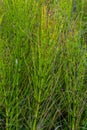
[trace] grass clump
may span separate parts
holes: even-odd
[[[87,56],[86,47],[82,45],[81,40],[79,35],[81,30],[82,22],[79,13],[74,18],[72,12],[73,4],[71,0],[67,1],[62,0],[58,1],[48,1],[48,2],[40,0],[39,1],[33,0],[20,0],[22,1],[14,0],[4,0],[3,3],[4,14],[1,21],[0,26],[1,27],[0,34],[0,48],[1,54],[0,59],[0,74],[1,78],[0,87],[0,95],[1,93],[0,101],[0,105],[2,106],[0,114],[4,120],[4,127],[2,121],[0,121],[2,130],[6,129],[7,130],[55,130],[59,129],[70,130],[80,130],[86,128],[86,103],[87,98],[86,79]],[[4,108],[4,118],[2,113]]]

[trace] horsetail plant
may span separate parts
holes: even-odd
[[[57,1],[55,0],[51,1],[51,0],[46,1],[40,0],[4,0],[3,3],[3,9],[4,13],[0,19],[0,81],[0,110],[0,117],[2,114],[2,118],[0,118],[0,129],[5,130],[55,130],[59,129],[70,130],[83,130],[84,123],[86,129],[86,119],[87,115],[83,113],[87,113],[86,106],[87,95],[86,84],[86,78],[85,74],[87,61],[87,53],[85,48],[81,42],[81,36],[79,36],[82,28],[82,20],[79,11],[83,7],[78,2],[71,0],[66,1],[62,0]],[[76,6],[76,14],[74,8],[73,2],[77,3]]]

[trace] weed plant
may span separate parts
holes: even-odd
[[[66,130],[82,130],[87,129],[87,87],[86,89],[87,83],[86,81],[87,79],[86,73],[87,69],[87,56],[86,45],[81,44],[81,37],[80,35],[82,27],[82,10],[82,4],[77,4],[77,12],[76,16],[72,13],[73,5],[73,1],[69,0],[68,1],[62,0],[57,1],[55,0],[51,1],[35,0],[3,0],[3,14],[0,21],[0,84],[0,129],[3,130]]]

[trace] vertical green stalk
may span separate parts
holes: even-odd
[[[75,115],[76,111],[76,107],[75,100],[74,98],[73,104],[73,108],[72,113],[73,113],[72,117],[72,121],[71,124],[72,122],[71,129],[73,130],[77,129],[75,127],[75,121],[76,113]]]
[[[6,130],[9,130],[9,120],[8,117],[9,119],[8,107],[7,108],[8,104],[6,100],[5,98],[6,110]],[[5,97],[6,99],[6,96]]]
[[[17,88],[15,88],[16,90],[16,130],[18,130],[18,82],[19,78],[18,71],[18,64],[20,63],[17,63],[19,61],[16,61],[16,71],[17,75],[16,74],[17,78],[16,76],[17,79],[15,87]],[[18,60],[17,58],[16,60]]]
[[[36,109],[35,114],[34,118],[35,117],[33,124],[33,126],[32,130],[36,130],[36,126],[38,114],[39,110],[40,100],[41,94],[41,90],[39,90],[38,100],[36,104]]]
[[[14,61],[15,65],[15,74],[14,85],[16,93],[15,101],[16,103],[16,114],[15,112],[16,116],[16,130],[19,130],[19,127],[18,124],[19,126],[18,121],[19,123],[18,119],[19,109],[18,111],[19,102],[17,101],[19,101],[18,97],[19,89],[19,75],[20,77],[19,73],[21,65],[20,57],[21,53],[21,51],[18,37],[20,35],[17,35],[16,42],[17,40],[17,44],[15,48],[16,48],[14,52],[15,58],[14,56],[15,63]],[[15,46],[15,45],[14,44],[14,46]]]
[[[35,104],[36,108],[36,109],[34,117],[35,118],[33,123],[33,127],[32,130],[36,130],[36,127],[38,115],[40,103],[41,95],[41,89],[42,91],[41,87],[41,83],[40,79],[41,81],[40,76],[40,71],[42,74],[41,70],[42,72],[41,65],[40,61],[41,63],[41,57],[42,59],[41,55],[41,12],[42,14],[41,10],[42,12],[41,8],[42,10],[41,5],[41,0],[38,4],[38,10],[39,8],[38,12],[40,12],[40,14],[37,15],[39,15],[38,18],[40,22],[40,24],[38,28],[38,36],[39,34],[38,41],[37,45],[38,43],[37,48],[38,54],[37,52],[38,58],[38,67],[39,65],[38,72],[39,70],[37,77],[39,75],[38,80],[38,84],[37,89],[38,89],[37,93],[38,91],[37,96],[38,94],[37,98],[36,105]],[[36,69],[36,68],[35,67],[35,69]]]

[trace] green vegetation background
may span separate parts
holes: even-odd
[[[52,0],[45,1],[43,0],[3,0],[3,2],[0,0],[0,130],[87,130],[87,49],[86,45],[87,41],[87,15],[86,10],[87,4],[86,0],[85,1],[79,0],[58,0],[60,1]]]

